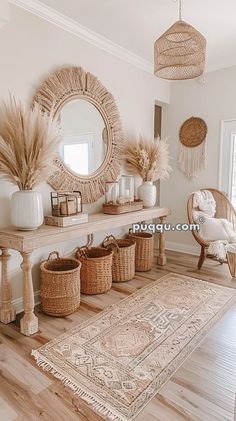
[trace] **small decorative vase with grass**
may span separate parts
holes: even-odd
[[[155,139],[140,138],[138,142],[129,142],[126,147],[125,152],[125,160],[129,171],[141,177],[143,181],[141,186],[139,188],[139,199],[143,200],[144,207],[149,208],[155,206],[156,202],[156,185],[153,183],[158,180],[164,180],[168,179],[171,169],[169,162],[169,152],[167,143],[159,138]]]
[[[11,204],[11,222],[18,230],[36,230],[43,222],[43,209],[41,193],[34,190],[34,187],[44,181],[46,181],[52,170],[52,163],[57,153],[61,140],[61,131],[57,121],[53,120],[52,116],[41,111],[40,107],[36,104],[33,109],[27,110],[20,102],[16,101],[14,97],[10,97],[9,103],[4,103],[1,110],[0,133],[0,174],[2,178],[16,185],[20,189],[13,194]]]

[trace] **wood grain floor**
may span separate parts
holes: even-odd
[[[0,421],[33,421],[37,420],[50,421],[54,419],[58,421],[100,421],[104,419],[96,414],[67,388],[51,375],[43,373],[36,365],[30,354],[32,349],[36,349],[41,345],[65,331],[87,319],[98,312],[151,282],[170,272],[181,273],[215,283],[236,288],[236,280],[232,280],[226,264],[222,265],[208,258],[200,273],[196,269],[197,257],[175,252],[168,252],[168,264],[163,268],[158,267],[154,264],[152,271],[144,274],[138,273],[133,280],[124,284],[116,284],[108,294],[91,297],[84,296],[79,310],[72,315],[62,319],[50,318],[37,309],[40,325],[40,332],[32,337],[28,338],[19,333],[19,320],[15,323],[7,326],[0,324]],[[224,316],[200,345],[189,357],[172,378],[138,416],[134,421],[233,421],[236,389],[236,305]]]

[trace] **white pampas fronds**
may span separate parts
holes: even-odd
[[[52,163],[58,152],[59,146],[62,140],[61,131],[59,124],[52,116],[41,111],[39,104],[35,104],[34,109],[27,109],[21,102],[17,100],[11,95],[9,101],[2,104],[0,111],[1,115],[0,128],[0,176],[10,182],[17,185],[20,190],[29,190],[33,189],[35,185],[47,180],[52,171]]]
[[[159,138],[155,139],[152,139],[140,137],[139,141],[132,141],[128,143],[125,149],[125,159],[128,170],[140,176],[144,181],[148,181],[167,180],[172,170],[171,166],[169,164],[170,159],[168,146],[167,141]]]

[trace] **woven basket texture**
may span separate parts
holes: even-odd
[[[202,34],[189,24],[181,20],[179,20],[173,25],[155,42],[154,49],[154,74],[161,78],[172,80],[183,80],[195,78],[201,75],[204,71],[205,66],[206,44],[206,39]]]
[[[57,252],[54,252],[49,255],[49,259],[41,264],[40,268],[41,274],[41,303],[43,312],[49,315],[57,317],[62,317],[70,314],[77,310],[80,304],[80,274],[81,264],[78,260],[70,258],[60,258]],[[50,257],[56,253],[57,258],[51,260]]]
[[[82,248],[77,251],[77,259],[82,263],[81,272],[81,293],[91,295],[96,294],[101,294],[109,291],[112,285],[112,262],[113,250],[107,250],[101,247],[92,247],[90,248]]]
[[[135,270],[138,271],[143,272],[148,271],[152,268],[154,255],[154,238],[153,234],[149,233],[139,232],[141,233],[135,233],[129,232],[131,233],[127,234],[127,238],[132,240],[135,241],[136,245],[135,254]]]
[[[207,126],[204,120],[200,118],[196,117],[191,117],[183,123],[180,129],[179,136],[181,142],[184,146],[189,147],[196,147],[200,145],[205,139],[207,134]]]
[[[112,278],[113,282],[123,282],[128,281],[134,278],[135,274],[135,251],[136,243],[131,239],[116,239],[112,236],[110,236],[105,238],[105,239],[102,245],[108,249],[114,249],[112,268]]]

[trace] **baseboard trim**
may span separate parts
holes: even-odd
[[[19,297],[19,298],[12,300],[12,303],[16,311],[16,314],[18,314],[24,311],[23,302],[23,297]],[[35,306],[36,305],[40,303],[40,290],[36,291],[34,293]]]
[[[198,246],[194,246],[181,243],[177,243],[169,241],[167,241],[166,244],[166,248],[167,250],[180,252],[188,254],[195,255],[199,256],[200,252],[200,248]]]

